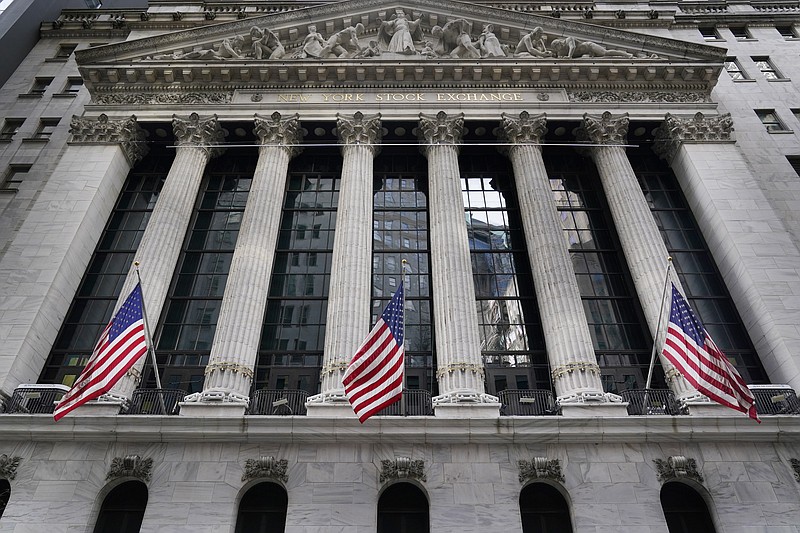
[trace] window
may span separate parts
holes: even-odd
[[[755,112],[768,132],[786,131],[785,127],[773,109],[768,109],[766,110],[755,110]]]
[[[567,501],[558,489],[545,483],[531,483],[521,490],[519,501],[523,533],[573,533],[572,525]]]
[[[708,27],[699,27],[698,29],[702,36],[705,41],[716,41],[721,39],[714,26],[710,26]]]
[[[11,489],[9,481],[4,479],[0,479],[0,518],[1,518],[9,500],[10,499]]]
[[[2,129],[0,132],[0,141],[10,141],[24,123],[24,119],[11,118],[7,118],[4,122]]]
[[[382,492],[378,504],[378,516],[377,533],[426,533],[430,532],[429,517],[429,502],[422,490],[410,483],[402,482],[391,485]]]
[[[69,77],[66,82],[62,91],[62,94],[74,94],[78,93],[83,86],[83,79],[79,77]]]
[[[40,120],[39,126],[37,130],[34,134],[33,138],[38,139],[49,139],[60,121],[60,119],[56,118],[44,118]]]
[[[732,26],[729,28],[736,40],[747,40],[752,39],[746,27],[744,26]]]
[[[713,522],[704,499],[697,491],[685,483],[677,482],[667,482],[662,487],[660,497],[662,507],[667,524],[669,533],[715,533]]]
[[[235,533],[284,533],[288,502],[287,492],[280,485],[270,482],[262,482],[252,487],[245,493],[240,502],[237,517]]]
[[[2,183],[2,189],[8,189],[15,190],[23,180],[26,173],[30,171],[31,165],[10,165],[7,173]]]
[[[797,120],[800,121],[800,108],[793,108],[795,109],[791,109],[791,111]]]
[[[65,60],[70,57],[77,47],[77,44],[61,44],[58,49],[56,54],[55,59]]]
[[[792,25],[783,25],[781,26],[775,26],[780,35],[786,39],[792,39],[798,37]]]
[[[147,485],[139,481],[128,481],[119,485],[109,492],[103,501],[93,533],[139,533],[148,499]]]
[[[733,80],[743,80],[748,79],[746,75],[738,61],[735,57],[729,57],[725,59],[724,65],[725,69]]]
[[[787,156],[787,159],[796,173],[798,174],[798,177],[800,177],[800,156]]]
[[[47,78],[36,78],[28,94],[35,95],[40,95],[44,94],[50,84],[53,80],[52,76]]]
[[[768,57],[761,56],[759,57],[752,57],[752,59],[763,75],[766,79],[771,80],[783,79],[783,77],[777,70],[772,63]]]

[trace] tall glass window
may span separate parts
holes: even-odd
[[[164,387],[193,393],[202,391],[204,368],[208,361],[222,299],[242,217],[257,159],[256,150],[229,149],[220,157],[212,160],[207,167],[191,224],[187,233],[160,323],[156,353]],[[145,382],[154,386],[154,381],[151,375]]]
[[[523,488],[520,494],[520,511],[522,522],[522,533],[573,533],[568,502],[558,489],[546,483],[534,482]]]
[[[492,394],[508,389],[551,389],[550,377],[544,342],[520,217],[509,160],[492,149],[473,147],[460,158],[462,192],[471,256],[478,317],[481,331],[481,349],[486,367],[487,389]]]
[[[423,491],[411,483],[401,482],[387,487],[379,498],[377,514],[377,533],[426,533],[430,532],[429,515],[429,502]]]
[[[255,387],[274,389],[300,389],[314,395],[318,390],[324,339],[337,203],[341,170],[341,157],[335,149],[316,148],[306,150],[291,161],[277,248],[256,370]]]
[[[661,490],[660,498],[669,533],[712,533],[716,532],[710,512],[704,499],[695,489],[684,483],[672,481],[664,484]]]
[[[151,152],[131,170],[94,252],[40,377],[41,383],[56,383],[71,386],[84,367],[102,331],[108,323],[148,221],[175,154],[174,150],[153,146]]]
[[[242,498],[238,510],[235,533],[284,533],[288,502],[288,496],[286,490],[275,482],[261,482],[249,489]]]
[[[148,501],[148,493],[147,486],[140,481],[128,481],[112,489],[104,499],[94,529],[94,533],[139,533]]]
[[[644,387],[647,375],[652,345],[615,230],[612,223],[596,170],[588,159],[578,156],[573,150],[559,147],[548,147],[544,152],[545,163],[579,287],[595,350],[601,370],[605,391],[614,393]],[[663,380],[659,374],[656,378],[656,386]]]
[[[691,305],[715,342],[737,368],[747,383],[769,383],[768,378],[705,242],[672,170],[652,152],[651,147],[646,145],[630,151],[629,157],[667,248],[673,259],[673,264]]]
[[[406,386],[411,389],[426,389],[436,395],[435,366],[433,355],[433,337],[429,261],[429,242],[427,204],[427,161],[415,151],[386,147],[375,161],[373,233],[373,276],[372,323],[374,324],[403,279],[403,258],[408,262],[405,317],[406,375]]]

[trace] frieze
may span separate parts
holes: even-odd
[[[426,481],[426,477],[424,469],[424,460],[413,460],[408,457],[399,456],[392,460],[382,460],[381,464],[380,483],[387,481],[397,479],[415,479],[421,481]]]
[[[710,101],[710,97],[707,93],[697,92],[657,91],[568,91],[567,94],[570,102],[591,103],[609,103],[613,102],[632,103],[705,103]]]
[[[106,481],[122,477],[133,477],[141,480],[147,482],[151,479],[153,462],[153,458],[142,458],[138,455],[129,455],[122,457],[115,457],[112,461],[111,465],[106,477]]]
[[[10,456],[6,454],[2,454],[0,457],[0,479],[13,480],[15,479],[18,468],[22,458],[18,456]]]
[[[94,93],[93,98],[93,103],[103,105],[140,105],[163,104],[227,104],[232,101],[234,93],[230,91],[223,92],[197,92],[175,93],[168,92],[144,93],[134,92]]]
[[[242,481],[246,481],[254,479],[267,478],[277,479],[284,482],[288,482],[288,460],[284,459],[277,459],[272,456],[263,456],[257,459],[250,459],[246,460],[242,477]]]
[[[530,480],[539,479],[546,479],[554,481],[564,482],[565,480],[561,469],[560,460],[556,459],[549,459],[545,457],[534,457],[531,461],[523,460],[518,461],[520,483],[524,483]]]
[[[70,124],[71,142],[84,144],[97,143],[105,144],[116,143],[120,145],[129,161],[132,165],[145,156],[148,150],[146,140],[146,132],[138,126],[135,115],[123,120],[109,120],[108,115],[102,114],[97,118],[73,116]]]
[[[657,459],[653,460],[656,466],[659,481],[664,482],[675,479],[684,478],[691,479],[700,483],[704,483],[704,479],[699,471],[695,459],[682,456],[669,456],[667,460]]]

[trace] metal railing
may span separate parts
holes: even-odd
[[[643,389],[641,390],[628,390],[621,393],[624,402],[628,402],[627,410],[629,415],[656,415],[675,416],[685,414],[677,401],[673,392],[667,389]]]
[[[756,409],[759,415],[800,414],[800,402],[795,391],[788,385],[771,384],[767,385],[748,385],[753,393],[756,403]]]
[[[306,403],[309,393],[303,390],[277,389],[261,389],[254,392],[251,398],[248,414],[255,415],[306,415]]]
[[[137,389],[133,393],[129,407],[125,414],[132,415],[177,415],[179,411],[179,404],[187,394],[185,391],[176,389]]]
[[[551,391],[547,390],[519,389],[506,389],[498,393],[499,398],[502,405],[500,412],[502,416],[542,416],[555,415],[559,414],[559,409]]]
[[[34,384],[22,384],[15,389],[11,397],[7,402],[6,409],[8,413],[47,414],[52,414],[55,408],[55,404],[68,392],[69,387],[62,385],[50,384],[46,385]]]
[[[376,416],[403,416],[403,403],[405,400],[405,416],[433,416],[432,394],[427,390],[411,389],[404,389],[402,400],[391,405],[376,413]]]

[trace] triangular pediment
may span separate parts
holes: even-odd
[[[349,0],[342,2],[174,32],[77,52],[77,61],[92,93],[131,89],[142,84],[185,87],[236,84],[239,88],[274,82],[289,83],[297,87],[368,82],[396,86],[442,82],[497,84],[548,84],[555,87],[590,82],[617,86],[651,84],[653,89],[711,91],[725,58],[725,49],[637,33],[631,31],[448,0],[412,0],[397,2],[370,0]]]

